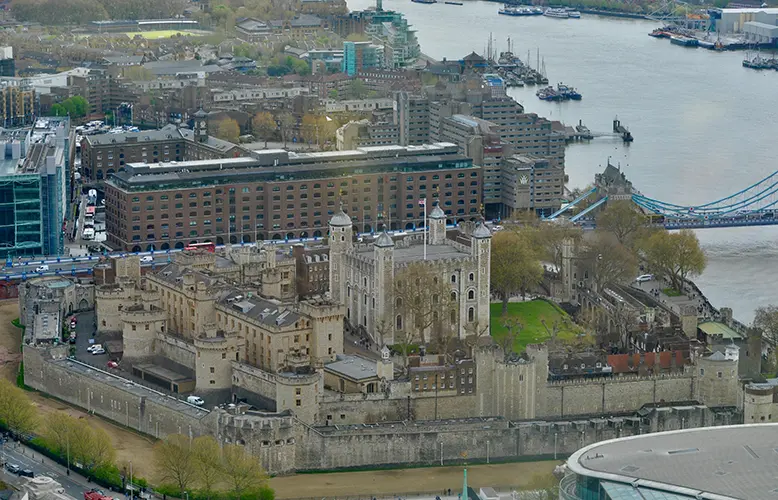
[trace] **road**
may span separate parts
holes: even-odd
[[[96,486],[85,478],[71,471],[68,476],[66,468],[26,446],[9,440],[2,447],[3,460],[10,464],[16,464],[22,469],[31,469],[36,476],[43,475],[51,477],[62,485],[67,494],[77,499],[83,498],[83,492]],[[27,479],[8,472],[4,467],[0,475],[4,481],[17,487]]]

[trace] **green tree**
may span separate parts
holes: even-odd
[[[276,122],[272,114],[268,112],[257,112],[252,119],[252,131],[257,135],[264,139],[265,144],[265,148],[267,148],[268,138],[277,128]]]
[[[258,489],[265,485],[268,476],[256,458],[247,453],[244,447],[230,444],[223,447],[222,456],[225,479],[229,482],[233,493],[239,500],[244,492],[251,490]]]
[[[210,124],[213,131],[213,135],[218,138],[224,140],[234,143],[237,143],[240,135],[240,128],[236,120],[227,117],[217,120],[215,120]]]
[[[221,451],[218,443],[214,437],[208,435],[195,438],[192,445],[195,459],[194,465],[199,483],[206,498],[210,498],[212,494],[216,492],[216,486],[224,479],[224,468],[221,459]]]
[[[681,291],[687,277],[700,275],[704,271],[707,261],[696,234],[690,230],[683,230],[678,232],[656,231],[640,243],[640,248],[651,270],[656,274],[670,280],[674,289]]]
[[[50,114],[53,116],[67,116],[67,111],[64,106],[58,103],[56,103],[51,106],[51,109]]]
[[[360,99],[364,98],[367,94],[367,88],[364,82],[357,78],[353,78],[349,84],[349,92],[350,96],[354,99]]]
[[[187,491],[195,482],[197,477],[196,456],[189,438],[180,434],[174,434],[168,436],[154,446],[154,459],[160,480],[171,483],[176,486],[181,493]]]
[[[25,392],[8,380],[2,379],[0,382],[0,419],[8,428],[13,433],[18,436],[32,433],[36,427],[37,423],[37,411]]]
[[[607,208],[596,217],[597,228],[612,233],[622,245],[631,246],[634,241],[634,237],[638,235],[640,230],[645,227],[648,221],[644,214],[639,211],[633,202],[626,200],[620,200],[607,203]]]
[[[778,341],[778,306],[771,304],[770,305],[757,308],[755,312],[755,317],[753,322],[753,326],[763,331],[764,337],[774,344]]]
[[[509,299],[517,293],[527,291],[541,281],[543,274],[543,269],[535,246],[533,246],[531,236],[523,230],[504,230],[494,234],[491,243],[491,285],[492,291],[498,294],[502,301],[502,314],[507,314]]]

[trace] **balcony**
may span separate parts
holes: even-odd
[[[577,476],[574,474],[568,474],[560,481],[559,492],[559,500],[580,500],[576,493],[576,482]]]

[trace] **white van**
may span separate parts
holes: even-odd
[[[42,266],[38,266],[35,270],[36,273],[48,272],[49,270],[49,266],[47,265],[40,265]]]
[[[204,405],[204,400],[197,396],[192,395],[188,396],[186,400],[188,403],[200,406]]]

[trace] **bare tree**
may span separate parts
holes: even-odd
[[[502,350],[506,361],[511,358],[511,357],[514,352],[514,344],[519,334],[524,327],[519,318],[515,317],[510,317],[503,320],[503,327],[508,331],[498,338],[498,344]]]
[[[634,310],[623,303],[619,301],[611,310],[611,318],[613,321],[618,337],[618,344],[620,349],[625,352],[629,349],[630,339],[630,335],[633,327],[636,325],[638,317]]]
[[[636,257],[633,252],[623,245],[611,234],[598,231],[593,240],[587,243],[581,259],[589,269],[591,277],[598,292],[602,290],[606,284],[628,282],[633,278],[638,269]]]
[[[455,304],[448,284],[444,279],[436,275],[431,267],[419,262],[410,264],[394,276],[393,288],[395,304],[395,311],[399,317],[395,323],[395,344],[400,347],[403,357],[404,367],[407,367],[407,358],[411,346],[424,340],[426,332],[438,321],[447,321],[446,315],[440,312],[449,310],[451,306]]]
[[[467,333],[464,340],[465,345],[468,347],[470,357],[474,357],[474,350],[479,344],[483,336],[488,336],[490,332],[490,328],[488,323],[477,320],[474,322],[466,326],[466,331]]]
[[[775,345],[778,340],[778,306],[771,304],[767,306],[757,308],[755,312],[755,317],[753,322],[753,326],[760,329],[764,332],[764,337],[770,344]]]

